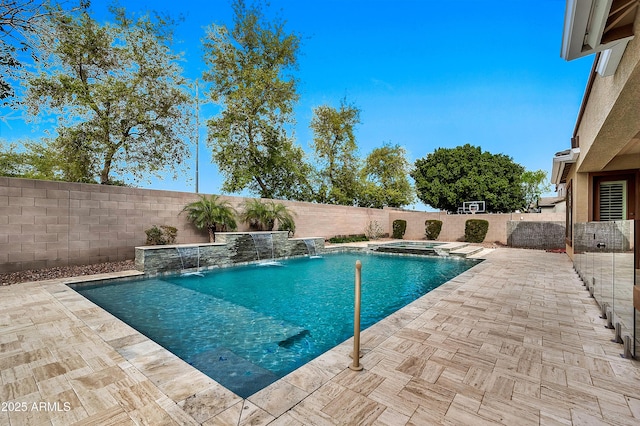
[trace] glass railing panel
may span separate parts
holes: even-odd
[[[633,223],[630,231],[632,235],[629,240],[632,247],[630,249],[633,253],[634,285],[639,287],[640,283],[640,219],[636,219]],[[633,313],[632,316],[634,318],[633,340],[632,355],[637,358],[640,348],[640,312],[636,309],[632,308]]]
[[[600,278],[600,262],[597,255],[600,250],[597,246],[598,242],[602,237],[598,234],[602,233],[597,227],[595,222],[577,224],[577,231],[574,235],[574,241],[579,251],[583,253],[584,261],[582,272],[582,277],[583,281],[595,298],[599,291],[598,289],[599,285],[598,281]]]
[[[595,297],[603,311],[607,308],[613,309],[614,266],[614,254],[617,248],[616,240],[619,240],[619,232],[615,222],[595,222],[596,234],[596,239],[594,255],[597,263],[596,276]]]
[[[634,325],[633,321],[633,299],[632,295],[633,291],[634,279],[634,227],[633,221],[617,221],[611,223],[615,226],[614,235],[615,239],[613,247],[614,254],[613,265],[614,298],[613,303],[614,321],[621,323],[621,336],[628,335],[633,336]]]
[[[640,313],[635,310],[633,304],[633,285],[640,285],[640,253],[638,233],[640,228],[640,220],[632,221],[598,222],[580,223],[574,225],[574,266],[604,312],[608,309],[611,314],[610,321],[613,326],[620,325],[620,337],[630,336],[633,343],[630,349],[634,357],[640,347]]]
[[[573,259],[574,267],[580,278],[582,278],[584,269],[583,262],[584,264],[584,253],[581,252],[575,249],[575,247],[574,246],[574,250]]]

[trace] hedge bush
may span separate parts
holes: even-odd
[[[395,239],[402,239],[404,235],[406,230],[407,224],[406,220],[405,220],[398,219],[393,221],[392,227],[393,231],[392,236]]]
[[[340,236],[336,236],[329,239],[329,242],[334,244],[341,243],[360,242],[365,241],[369,241],[369,237],[368,239],[364,234],[359,234],[361,235]]]
[[[425,232],[427,240],[437,240],[438,237],[441,231],[443,222],[440,220],[425,220]]]
[[[483,242],[485,238],[488,231],[489,226],[489,222],[487,220],[477,219],[468,219],[465,224],[465,241],[473,243],[479,243]]]

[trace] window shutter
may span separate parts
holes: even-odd
[[[611,182],[600,182],[600,191],[599,207],[600,221],[626,220],[626,181],[615,181]]]

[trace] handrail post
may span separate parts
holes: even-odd
[[[350,369],[356,371],[360,371],[364,368],[359,364],[360,352],[360,319],[361,297],[361,271],[362,265],[359,259],[356,261],[355,280],[355,292],[354,315],[354,346],[352,355],[353,361],[352,365],[349,366]]]

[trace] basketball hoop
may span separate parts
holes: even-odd
[[[467,214],[471,214],[482,213],[486,212],[486,208],[485,201],[470,201],[466,202],[463,202],[463,205],[459,210],[461,209],[463,213]]]

